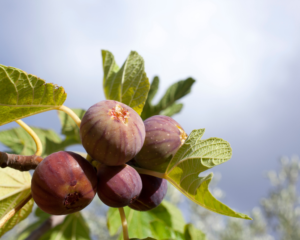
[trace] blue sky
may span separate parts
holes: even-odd
[[[213,137],[220,137],[230,142],[233,149],[233,156],[230,161],[212,170],[222,173],[222,180],[219,185],[226,193],[225,203],[240,211],[250,210],[259,203],[259,199],[267,194],[268,184],[262,174],[268,170],[277,168],[278,159],[283,155],[290,156],[300,153],[299,89],[300,17],[297,11],[300,6],[299,0],[249,0],[241,1],[233,0],[189,1],[98,1],[94,0],[82,1],[27,1],[1,0],[0,19],[0,63],[18,68],[64,87],[68,95],[65,105],[69,107],[77,107],[86,109],[93,104],[104,99],[102,87],[102,71],[100,49],[107,49],[114,54],[120,66],[131,50],[136,50],[144,59],[147,74],[151,81],[156,74],[161,78],[161,88],[157,96],[162,96],[165,89],[174,82],[191,76],[197,80],[191,94],[182,100],[185,106],[182,112],[174,117],[189,134],[193,129],[206,128],[204,138]],[[59,132],[59,122],[55,112],[49,112],[25,119],[26,123],[46,128],[50,126]],[[16,125],[13,123],[6,126],[0,126],[0,130]]]

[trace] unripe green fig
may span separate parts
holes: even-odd
[[[177,151],[185,141],[187,137],[187,135],[182,128],[176,121],[169,117],[165,116],[156,115],[149,118],[144,121],[146,131],[146,135],[144,144],[140,152],[134,157],[134,161],[141,167],[151,170],[161,172],[165,172],[166,169],[171,158]]]
[[[145,129],[144,124],[140,116],[130,107],[122,103],[111,100],[106,100],[97,103],[88,109],[83,118],[80,127],[80,134],[83,147],[92,158],[106,165],[113,166],[123,165],[125,163],[130,160],[139,152],[143,145],[145,137]]]
[[[86,207],[93,199],[96,193],[97,187],[97,175],[96,171],[88,161],[78,154],[71,152],[61,151],[52,154],[43,159],[41,163],[37,167],[34,172],[32,179],[31,192],[32,190],[32,196],[37,205],[44,211],[53,215],[64,215],[79,211]]]

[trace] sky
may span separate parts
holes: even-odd
[[[299,115],[300,63],[300,15],[297,10],[300,6],[300,2],[296,0],[231,0],[141,1],[134,0],[122,1],[77,0],[27,1],[2,0],[0,8],[0,64],[16,67],[41,78],[64,87],[68,95],[65,105],[72,108],[88,108],[95,103],[104,99],[102,84],[103,71],[100,50],[105,49],[111,51],[114,55],[118,64],[122,65],[131,50],[137,51],[145,60],[145,70],[151,82],[154,76],[160,76],[160,89],[154,101],[158,101],[168,86],[177,81],[192,77],[196,80],[191,93],[180,101],[185,104],[182,112],[174,117],[189,134],[193,129],[206,128],[203,138],[218,137],[228,140],[233,150],[233,158],[208,172],[221,172],[222,178],[218,185],[227,195],[223,201],[231,207],[241,212],[246,212],[258,205],[261,198],[268,194],[269,185],[264,175],[268,170],[279,168],[278,160],[283,156],[300,155],[299,140],[300,126]],[[60,125],[55,111],[30,117],[23,120],[28,124],[45,128],[53,128],[59,133]],[[0,127],[1,130],[16,126],[15,122]],[[83,150],[79,145],[71,150]]]

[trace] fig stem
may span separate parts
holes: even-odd
[[[164,173],[162,173],[146,169],[133,166],[132,166],[138,173],[143,174],[149,175],[160,178],[165,178],[166,180],[166,177]]]
[[[32,196],[30,192],[30,194],[20,202],[11,210],[5,215],[0,219],[0,230],[4,225],[4,224],[10,220],[26,203],[31,200]]]
[[[127,226],[127,222],[124,210],[123,208],[118,208],[119,210],[120,215],[122,224],[123,234],[123,239],[125,240],[129,240],[128,230]]]
[[[32,137],[35,142],[36,146],[36,150],[35,155],[37,156],[41,156],[43,149],[41,141],[37,134],[25,123],[20,119],[15,121],[17,123]]]
[[[60,106],[56,109],[62,111],[66,113],[68,115],[74,120],[78,127],[80,127],[81,121],[80,119],[74,111],[67,107],[63,105],[61,106]]]
[[[93,159],[92,158],[89,154],[87,154],[86,159],[88,161],[91,163]]]

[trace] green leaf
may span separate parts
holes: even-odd
[[[70,239],[74,240],[91,239],[90,236],[90,231],[85,221],[80,212],[76,212],[67,216],[63,222],[52,229],[45,234],[39,239],[42,240],[57,240],[55,239],[64,240],[70,240]]]
[[[43,80],[33,75],[27,73],[19,69],[2,65],[0,65],[0,92],[1,90],[0,99],[0,126],[13,121],[43,112],[55,109],[63,104],[67,96],[63,88],[51,83],[47,83]]]
[[[19,128],[14,128],[6,130],[0,132],[0,142],[11,149],[13,153],[23,155],[31,155],[35,153],[36,149],[36,145],[34,141],[30,135],[22,128],[18,127]],[[54,152],[58,151],[63,150],[68,146],[74,144],[78,142],[72,139],[67,139],[63,141],[61,139],[57,134],[57,133],[52,130],[43,129],[34,127],[31,127],[40,138],[43,146],[43,150],[42,157],[44,157]]]
[[[148,237],[143,239],[135,238],[130,238],[130,240],[158,240],[153,238]]]
[[[171,229],[172,232],[182,232],[183,234],[185,224],[184,220],[180,211],[177,207],[165,201],[164,201],[157,207],[149,211],[144,212],[136,211],[127,207],[124,208],[127,220],[129,236],[132,236],[140,238],[153,237],[159,235],[153,228],[149,228],[151,222],[155,221],[159,221],[163,227]],[[108,212],[107,219],[107,223],[108,229],[111,235],[115,235],[119,230],[121,226],[121,222],[119,212],[117,208],[110,208]],[[119,239],[122,239],[122,233],[119,237]]]
[[[62,127],[61,133],[65,135],[67,139],[72,139],[79,144],[81,144],[80,134],[79,132],[79,128],[72,118],[69,115],[62,111],[58,111],[58,114]],[[78,116],[81,120],[86,111],[82,109],[72,109],[77,116]]]
[[[154,115],[161,115],[172,116],[175,114],[180,112],[184,104],[177,103],[176,101],[188,94],[191,90],[191,88],[195,81],[194,79],[190,78],[175,83],[169,87],[164,95],[159,102],[155,106],[151,103],[154,97],[157,92],[159,84],[159,78],[155,77],[151,84],[149,93],[141,116],[144,120]]]
[[[182,233],[175,231],[169,227],[164,225],[162,221],[156,220],[154,222],[153,220],[150,224],[152,231],[154,237],[158,239],[168,239],[185,240],[184,236]]]
[[[185,227],[184,235],[184,239],[187,240],[206,240],[206,236],[205,235],[201,230],[197,229],[191,224],[187,224]]]
[[[205,177],[199,177],[199,174],[204,171],[227,161],[232,157],[232,150],[228,142],[219,138],[210,138],[202,141],[201,138],[204,133],[205,129],[200,129],[198,130],[193,130],[188,138],[173,157],[170,162],[165,173],[166,178],[178,189],[189,198],[196,203],[212,211],[228,216],[247,219],[251,219],[249,216],[235,211],[231,209],[213,197],[208,188],[210,182],[212,178],[212,173]]]
[[[11,210],[26,199],[30,195],[31,191],[30,187],[31,181],[31,176],[29,172],[22,172],[9,168],[3,168],[5,169],[0,168],[0,220]],[[17,224],[28,216],[32,210],[33,204],[33,199],[32,199],[24,205],[10,220],[6,222],[0,230],[0,237],[6,232],[13,228]]]
[[[171,117],[172,116],[178,113],[182,110],[183,106],[183,104],[181,103],[173,103],[173,104],[161,112],[160,115],[163,115]]]
[[[150,86],[149,81],[144,70],[144,60],[137,52],[133,51],[131,52],[123,65],[120,70],[114,59],[114,56],[108,51],[102,49],[103,68],[104,72],[103,83],[104,92],[107,99],[114,100],[121,102],[129,106],[135,110],[139,114],[141,114],[143,108],[147,97]]]

